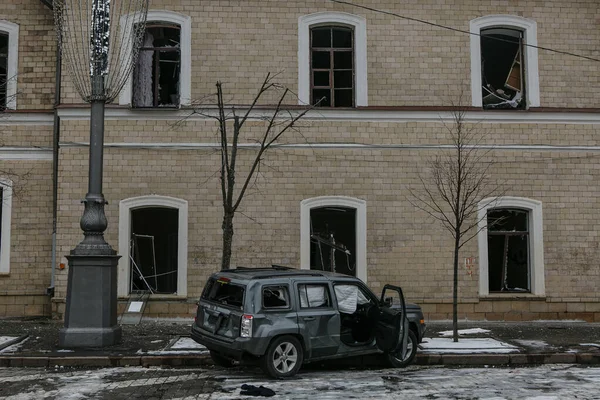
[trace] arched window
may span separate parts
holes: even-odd
[[[16,109],[17,80],[19,25],[6,21],[0,19],[0,111],[7,109]]]
[[[478,18],[470,21],[471,43],[471,70],[472,102],[473,106],[482,107],[486,109],[521,109],[531,106],[536,107],[540,106],[538,62],[537,42],[537,26],[535,21],[520,17],[508,15],[492,15]]]
[[[351,107],[367,105],[367,70],[366,47],[366,20],[362,17],[346,13],[332,12],[322,12],[299,17],[298,46],[298,62],[299,70],[298,93],[300,104],[313,104],[322,99],[320,106],[329,107]]]
[[[545,294],[543,248],[543,235],[542,206],[541,202],[529,199],[513,197],[501,197],[496,199],[492,198],[483,200],[479,204],[479,231],[478,235],[480,278],[480,295],[484,296],[495,293],[509,293],[518,294],[529,293],[540,296]]]
[[[150,10],[148,13],[145,33],[142,40],[138,59],[130,78],[124,87],[119,97],[119,104],[140,108],[153,107],[177,107],[181,105],[187,105],[191,103],[191,20],[189,16],[163,10]]]
[[[10,252],[11,230],[11,220],[12,198],[12,182],[9,180],[0,178],[0,274],[8,274],[10,271]]]
[[[331,271],[355,276],[366,282],[367,278],[366,263],[366,201],[344,196],[325,196],[302,200],[301,205],[301,268]]]
[[[148,292],[154,294],[175,294],[179,296],[187,296],[188,203],[184,200],[163,196],[151,195],[121,200],[119,210],[119,253],[122,257],[119,261],[118,296],[124,296],[138,292]]]

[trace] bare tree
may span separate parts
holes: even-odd
[[[481,206],[480,201],[487,198],[499,198],[502,186],[490,180],[489,171],[493,163],[489,158],[490,148],[481,146],[483,137],[476,124],[468,126],[465,122],[465,108],[460,106],[453,111],[453,120],[451,125],[444,125],[450,136],[450,145],[430,161],[426,176],[419,175],[420,184],[418,189],[410,190],[410,203],[438,221],[451,234],[454,241],[453,276],[453,340],[458,342],[458,325],[457,320],[459,251],[468,242],[475,237],[482,228],[479,227],[478,212]]]
[[[18,198],[24,194],[26,181],[30,174],[29,171],[24,171],[18,172],[11,168],[0,165],[0,178],[7,179],[11,182],[11,188],[12,196]],[[0,100],[0,122],[3,119],[8,118],[8,114],[4,113],[7,105],[11,103],[17,96],[16,92],[12,94],[7,94],[7,89],[9,81],[17,77],[12,77],[0,83],[0,93],[4,93],[4,95]],[[8,135],[0,134],[0,148],[6,147],[6,144],[4,140]],[[0,126],[0,133],[4,130]],[[0,200],[2,200],[1,196]]]
[[[217,120],[221,159],[220,172],[220,182],[222,198],[223,215],[222,228],[223,232],[221,270],[230,269],[234,231],[234,217],[254,180],[262,162],[266,151],[273,147],[286,132],[297,128],[298,121],[315,106],[311,106],[295,111],[291,111],[284,106],[284,102],[290,93],[289,89],[282,87],[274,81],[275,75],[267,75],[249,107],[240,115],[234,106],[228,106],[224,98],[222,81],[216,82],[216,109],[211,113],[209,109],[198,109],[193,112]],[[236,188],[238,173],[236,166],[241,139],[248,119],[258,119],[264,122],[264,130],[257,139],[256,152],[251,162],[249,170],[241,178],[241,188]],[[267,112],[258,112],[257,108],[260,101],[264,96],[273,93],[277,93],[276,105]]]

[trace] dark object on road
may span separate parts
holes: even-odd
[[[191,335],[194,340],[208,348],[215,363],[221,366],[232,366],[232,360],[258,362],[269,375],[276,378],[286,378],[295,375],[303,363],[378,353],[384,354],[389,364],[395,367],[404,367],[412,362],[425,330],[423,315],[419,306],[406,304],[400,287],[386,284],[379,298],[360,280],[351,276],[321,271],[295,269],[275,266],[271,268],[240,268],[218,272],[210,277],[200,299]]]
[[[260,396],[267,397],[271,397],[275,395],[275,392],[272,390],[263,386],[262,385],[258,387],[253,385],[243,384],[241,387],[242,390],[240,392],[241,395]]]

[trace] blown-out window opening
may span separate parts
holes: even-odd
[[[132,103],[134,107],[177,107],[180,103],[181,46],[181,32],[179,25],[161,22],[148,24],[141,45],[137,62],[133,72],[133,96]]]
[[[488,266],[489,292],[531,292],[529,218],[529,212],[525,210],[509,208],[497,208],[489,210],[487,214],[488,234]]]
[[[9,35],[0,31],[0,112],[6,108],[7,100],[8,69],[8,53]]]
[[[481,67],[482,89],[482,100],[484,109],[524,109],[527,103],[525,86],[524,43],[524,34],[522,30],[510,28],[490,28],[481,30]]]

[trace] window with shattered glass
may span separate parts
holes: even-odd
[[[525,210],[505,208],[489,210],[487,215],[488,233],[488,266],[489,292],[530,292],[530,256],[529,233],[529,212]]]
[[[320,102],[317,106],[326,107],[354,107],[354,33],[351,28],[336,26],[320,26],[311,29],[311,105]]]
[[[4,110],[6,106],[7,102],[7,93],[8,69],[8,46],[9,38],[8,34],[0,32],[0,111]]]
[[[137,62],[133,72],[133,96],[132,103],[134,107],[178,107],[180,102],[180,78],[181,64],[180,31],[179,25],[163,23],[150,23],[146,25],[146,30],[142,40]]]
[[[524,63],[523,33],[521,30],[506,28],[489,28],[481,31],[482,95],[484,109],[522,109],[526,107]]]

